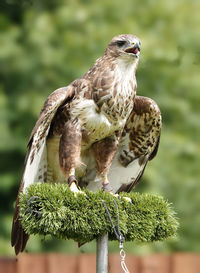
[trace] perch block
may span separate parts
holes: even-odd
[[[110,240],[116,240],[110,221],[103,205],[102,201],[103,199],[108,208],[114,223],[117,227],[117,213],[113,198],[115,198],[119,209],[120,229],[124,236],[126,241],[136,241],[145,242],[160,241],[175,235],[178,225],[174,212],[166,201],[162,197],[150,194],[128,193],[120,193],[121,197],[128,197],[132,199],[132,204],[126,201],[122,198],[120,200],[109,193],[105,192],[92,192],[84,189],[85,194],[78,194],[77,198],[70,190],[68,186],[64,184],[35,183],[27,188],[26,192],[21,194],[20,199],[20,217],[22,225],[27,234],[51,235],[56,238],[71,239],[83,243],[88,242],[108,232]]]

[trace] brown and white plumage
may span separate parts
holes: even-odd
[[[77,178],[80,186],[84,186],[92,190],[107,186],[112,187],[113,192],[128,191],[138,182],[148,161],[154,157],[158,147],[161,125],[161,117],[159,109],[155,102],[147,98],[136,96],[136,79],[135,75],[140,53],[140,43],[138,38],[132,35],[119,35],[112,39],[102,57],[98,59],[92,68],[81,78],[76,80],[66,87],[58,89],[49,96],[42,109],[37,122],[32,132],[28,146],[28,150],[23,178],[19,192],[23,191],[31,184],[35,182],[64,182],[68,181],[73,185]],[[18,197],[13,221],[12,236],[12,244],[15,248],[16,254],[24,250],[28,236],[22,229],[19,218]]]
[[[122,191],[128,192],[137,185],[143,173],[147,163],[155,157],[158,149],[161,129],[161,113],[156,103],[152,99],[140,96],[136,96],[134,102],[134,107],[128,119],[122,134],[118,148],[110,169],[108,177],[114,192],[118,193]],[[84,181],[84,185],[89,189],[95,191],[101,188],[100,183],[90,183],[95,180],[96,173],[95,170],[95,165],[90,163],[87,169],[87,175],[83,177],[81,181]],[[86,162],[95,162],[92,152],[86,157]]]

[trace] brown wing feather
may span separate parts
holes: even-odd
[[[142,168],[135,179],[128,184],[124,184],[119,188],[118,193],[123,191],[130,192],[133,188],[137,186],[143,174],[146,167],[147,163],[155,157],[157,153],[159,145],[160,140],[161,126],[161,114],[159,109],[156,103],[152,99],[140,96],[136,96],[135,98],[133,110],[127,123],[127,126],[130,131],[129,140],[130,138],[130,145],[131,149],[133,149],[134,153],[137,157]]]
[[[149,157],[149,161],[153,159],[157,154],[160,142],[160,135],[157,140],[157,141],[156,145],[153,151]]]
[[[52,120],[56,113],[59,107],[71,100],[74,95],[75,91],[73,86],[71,85],[66,87],[60,88],[56,90],[51,94],[49,96],[45,102],[42,108],[38,119],[31,133],[28,144],[28,152],[26,158],[26,160],[29,155],[30,150],[31,150],[35,135],[39,135],[36,137],[39,139],[46,137],[46,133],[48,130],[52,121]],[[40,128],[42,125],[42,131]]]
[[[34,128],[31,134],[28,145],[28,149],[25,162],[25,168],[26,170],[26,165],[29,157],[34,155],[37,151],[37,139],[40,140],[43,138],[46,138],[52,120],[55,114],[59,107],[68,102],[73,98],[74,94],[74,90],[73,86],[69,86],[62,88],[58,89],[51,94],[47,99],[43,106],[38,119]],[[24,250],[29,237],[22,228],[21,223],[19,217],[19,194],[23,191],[24,185],[24,174],[23,176],[16,201],[15,210],[13,220],[11,236],[11,244],[15,249],[16,255]],[[25,174],[25,169],[24,172]]]

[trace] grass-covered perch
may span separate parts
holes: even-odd
[[[86,195],[80,194],[76,197],[74,195],[66,184],[58,184],[36,183],[27,188],[26,193],[20,195],[20,216],[23,227],[28,234],[36,234],[45,235],[49,234],[57,238],[73,239],[78,242],[88,242],[98,237],[108,231],[110,240],[116,240],[108,216],[102,203],[103,198],[111,214],[114,224],[117,225],[117,220],[116,207],[112,199],[115,198],[119,208],[120,229],[124,236],[126,241],[136,241],[145,242],[160,241],[175,235],[178,224],[173,211],[168,203],[162,197],[149,194],[129,193],[120,193],[121,197],[126,196],[132,199],[132,205],[123,199],[119,200],[108,193],[99,191],[95,193],[90,191],[85,190]]]

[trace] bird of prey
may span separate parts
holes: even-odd
[[[140,55],[140,41],[136,36],[129,34],[123,34],[115,37],[110,41],[104,53],[84,75],[67,86],[56,90],[50,94],[43,106],[38,119],[29,140],[24,172],[19,192],[25,191],[28,186],[35,182],[62,183],[68,183],[71,190],[78,194],[79,190],[77,186],[85,187],[94,191],[100,189],[116,193],[123,191],[129,192],[138,182],[142,175],[146,165],[156,154],[158,148],[161,128],[161,114],[157,105],[152,99],[136,95],[136,71]],[[11,244],[15,249],[16,254],[23,251],[29,237],[22,228],[19,217],[19,194],[18,194],[13,221]]]

